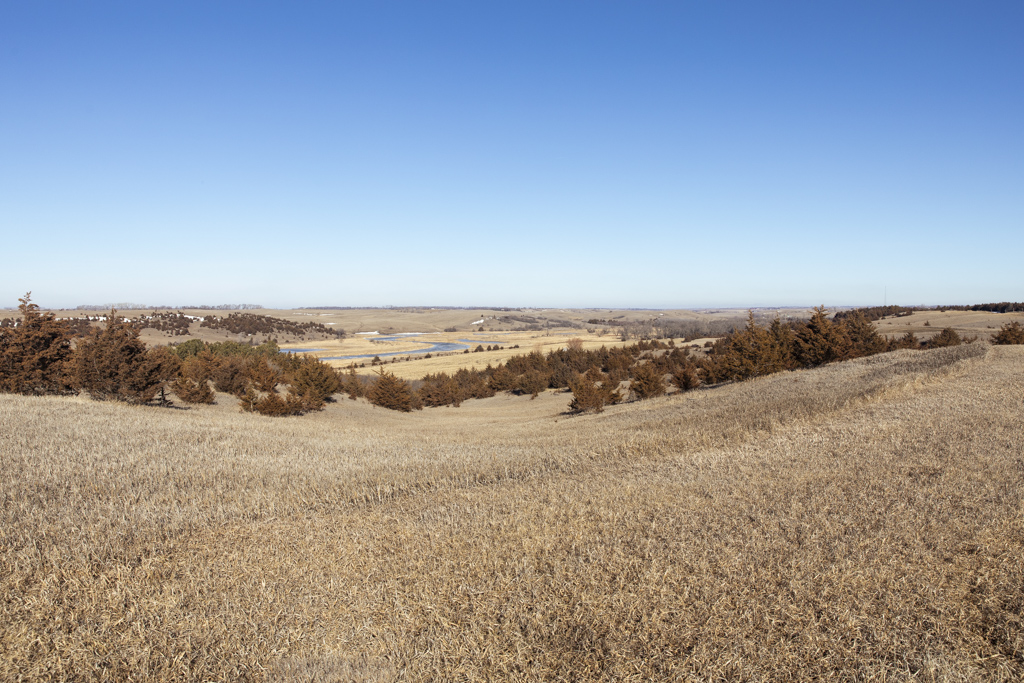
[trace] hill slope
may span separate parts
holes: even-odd
[[[609,409],[602,415],[566,418],[564,393],[529,399],[503,396],[405,416],[346,400],[300,420],[276,420],[224,410],[200,412],[126,407],[71,399],[0,396],[0,596],[0,677],[110,679],[466,680],[636,680],[725,677],[737,680],[840,678],[1018,680],[1024,673],[1024,521],[1021,504],[1024,487],[1024,356],[1021,349],[968,346],[925,352],[903,352]]]

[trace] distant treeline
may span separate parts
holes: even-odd
[[[160,306],[155,306],[131,303],[115,303],[117,304],[94,305],[78,305],[75,310],[91,310],[95,311],[122,310],[214,310],[256,310],[265,308],[261,305],[255,304],[224,304],[215,306],[205,305],[171,306],[164,305]]]
[[[1002,302],[998,303],[991,303],[970,305],[952,306],[941,306],[935,307],[941,311],[951,310],[966,311],[982,311],[1003,313],[1016,312],[1024,312],[1024,302]]]
[[[343,338],[347,335],[344,329],[313,322],[294,322],[274,317],[245,313],[232,313],[225,317],[210,315],[201,317],[191,316],[178,311],[163,311],[122,320],[140,330],[153,329],[175,336],[188,336],[191,323],[198,321],[200,327],[250,336],[263,335],[268,337],[276,335],[290,335],[298,337],[314,334],[335,338]],[[89,335],[94,328],[93,323],[106,321],[108,316],[85,316],[64,319],[73,337],[83,337]],[[0,327],[13,327],[16,321],[10,318],[0,319]]]
[[[840,311],[834,314],[833,319],[839,321],[851,316],[862,315],[870,321],[876,321],[888,317],[903,317],[908,316],[919,310],[927,310],[920,307],[907,307],[895,305],[889,305],[885,306],[879,306],[858,308],[846,311]]]
[[[245,313],[233,313],[225,317],[218,317],[214,315],[204,317],[199,326],[211,329],[221,329],[236,334],[257,335],[287,334],[303,337],[308,333],[315,333],[327,336],[342,338],[346,336],[345,330],[314,322],[294,322],[274,317]]]
[[[931,307],[920,306],[916,307],[907,307],[894,305],[857,308],[849,311],[840,311],[835,314],[834,319],[839,320],[846,316],[854,314],[861,314],[873,321],[888,317],[899,317],[908,316],[917,311],[981,311],[1002,313],[1017,312],[1024,312],[1024,303],[1018,302],[1000,302],[969,305],[943,305]]]

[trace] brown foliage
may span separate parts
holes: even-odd
[[[189,377],[178,374],[179,375],[170,386],[171,391],[183,401],[187,403],[196,404],[214,404],[214,394],[207,381],[197,381]]]
[[[377,377],[370,389],[367,396],[370,402],[381,407],[404,412],[409,412],[416,407],[412,390],[409,384],[381,367],[378,372]]]
[[[634,367],[632,380],[630,382],[630,389],[637,399],[645,399],[663,395],[667,391],[663,373],[651,362],[645,362]]]
[[[72,335],[67,323],[56,320],[53,313],[40,314],[37,304],[31,303],[31,293],[27,293],[20,301],[19,309],[23,317],[17,326],[0,328],[0,391],[25,394],[56,394],[67,393],[71,388],[66,375],[68,363],[72,355],[70,340]]]
[[[349,369],[342,381],[342,388],[353,401],[365,395],[366,390],[353,365]]]
[[[927,342],[927,348],[940,348],[952,346],[958,346],[964,342],[957,332],[951,328],[945,328]]]
[[[549,379],[547,374],[539,370],[531,368],[519,376],[516,381],[516,391],[522,394],[531,394],[531,399],[535,398],[543,391],[548,388]]]
[[[592,368],[584,375],[578,375],[570,382],[569,386],[573,395],[573,399],[569,406],[571,411],[580,413],[590,411],[597,413],[602,412],[605,405],[621,402],[622,397],[617,388],[618,383],[613,383],[608,376],[604,375],[596,368]]]
[[[88,392],[92,398],[103,400],[117,400],[132,403],[148,403],[176,377],[180,364],[178,357],[165,347],[147,348],[140,339],[137,328],[117,317],[115,311],[111,311],[105,328],[94,332],[92,336],[81,341],[75,351],[72,375],[75,386]]]
[[[297,394],[289,392],[284,398],[275,392],[271,392],[253,402],[248,396],[242,398],[242,410],[253,410],[264,416],[278,417],[300,415],[308,410],[307,402]]]
[[[330,397],[341,390],[341,382],[336,372],[329,366],[313,356],[303,356],[295,373],[291,384],[291,394],[296,396],[306,410],[321,410]]]
[[[237,356],[220,356],[212,363],[211,376],[217,391],[227,393],[240,397],[245,394],[251,383],[249,372],[249,364],[245,358]]]
[[[795,348],[795,358],[802,367],[815,367],[828,363],[846,359],[850,356],[850,342],[843,328],[828,319],[825,308],[822,306],[815,309],[811,319],[796,331]]]
[[[998,333],[992,337],[991,343],[997,345],[1011,345],[1024,344],[1024,327],[1018,321],[1012,321],[1003,325]]]

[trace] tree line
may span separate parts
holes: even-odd
[[[413,383],[401,379],[381,366],[371,381],[358,375],[354,364],[340,372],[312,356],[283,353],[273,340],[256,346],[229,341],[210,343],[195,339],[173,346],[147,347],[139,338],[138,327],[111,312],[104,328],[94,328],[88,336],[76,340],[68,323],[38,309],[27,294],[19,307],[22,317],[17,324],[0,328],[0,391],[24,394],[67,394],[86,392],[93,398],[139,404],[170,401],[169,393],[186,403],[213,403],[215,391],[234,396],[243,410],[276,416],[296,415],[319,410],[341,393],[393,410],[410,411],[429,406],[459,406],[464,401],[504,392],[535,397],[547,389],[569,390],[574,395],[569,410],[600,412],[606,405],[664,395],[672,385],[680,392],[728,381],[741,381],[786,370],[812,367],[898,349],[920,349],[956,345],[969,341],[948,327],[924,343],[910,333],[890,341],[881,336],[865,314],[849,314],[836,321],[819,307],[808,321],[759,323],[751,312],[746,327],[728,333],[704,351],[659,340],[643,340],[628,346],[584,350],[582,339],[572,339],[565,348],[543,353],[537,350],[479,370],[463,368],[453,373],[432,373]],[[990,340],[995,344],[1024,344],[1024,326],[1009,322]]]

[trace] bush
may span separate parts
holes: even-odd
[[[701,385],[701,381],[695,367],[691,364],[686,364],[674,373],[672,379],[673,384],[681,391],[689,391],[697,388]]]
[[[172,350],[183,361],[198,354],[207,349],[207,344],[203,341],[199,339],[191,339],[173,347]]]
[[[569,387],[573,394],[573,399],[570,405],[570,410],[579,413],[590,411],[597,413],[602,412],[605,405],[617,403],[623,398],[617,389],[617,385],[595,368],[591,368],[585,375],[578,375],[569,382]]]
[[[459,406],[462,400],[458,385],[447,373],[441,372],[434,374],[429,374],[423,377],[423,385],[419,388],[418,393],[424,405],[437,407],[447,405]]]
[[[263,416],[280,417],[300,415],[307,411],[307,406],[303,398],[293,393],[289,393],[284,399],[277,393],[272,392],[253,402],[242,400],[243,409],[250,404],[254,410]]]
[[[901,337],[890,340],[888,346],[890,350],[905,349],[919,349],[921,344],[917,337],[910,330]]]
[[[1012,321],[1003,325],[998,333],[992,337],[991,343],[998,345],[1011,345],[1024,344],[1024,327],[1018,321]]]
[[[165,346],[147,350],[146,346],[138,337],[138,330],[132,325],[116,317],[116,311],[111,311],[105,330],[95,330],[92,336],[80,342],[75,352],[72,376],[75,386],[88,392],[92,398],[103,400],[116,400],[132,403],[146,403],[152,400],[177,376],[180,365],[180,359]]]
[[[645,399],[663,395],[666,391],[664,376],[652,362],[645,362],[635,367],[633,371],[633,377],[630,383],[630,389],[638,399]]]
[[[536,398],[541,392],[547,389],[549,380],[545,374],[538,370],[531,369],[518,377],[516,381],[515,390],[521,394],[530,394],[532,399]]]
[[[804,367],[816,367],[826,363],[844,360],[849,356],[850,344],[844,329],[827,318],[824,306],[815,308],[811,319],[796,331],[794,352],[797,362]]]
[[[171,391],[183,401],[187,403],[196,404],[214,404],[214,394],[207,381],[197,381],[188,377],[179,375],[170,386]]]
[[[227,393],[240,397],[245,394],[251,383],[248,364],[244,358],[239,356],[225,356],[216,358],[212,365],[211,376],[217,391]]]
[[[0,390],[19,394],[58,394],[70,392],[71,386],[67,373],[72,356],[71,341],[71,330],[65,321],[57,321],[53,313],[40,314],[37,304],[32,303],[28,292],[20,301],[21,320],[16,326],[0,328]]]
[[[297,396],[306,410],[321,410],[331,396],[341,390],[341,382],[336,372],[329,366],[315,357],[305,356],[294,376],[291,388],[291,393]]]
[[[392,373],[381,368],[376,379],[368,392],[368,399],[375,405],[394,410],[405,412],[410,412],[415,406],[412,389],[408,383],[398,378]]]
[[[861,312],[852,312],[842,318],[841,327],[850,343],[849,355],[854,358],[872,355],[883,352],[887,350],[887,342],[878,332],[873,323]]]
[[[957,346],[963,343],[963,341],[957,332],[951,328],[944,328],[941,332],[931,338],[927,343],[927,348],[940,348],[952,346]]]
[[[366,391],[364,386],[356,371],[354,363],[349,369],[342,381],[342,388],[348,395],[350,399],[355,400],[365,395]]]

